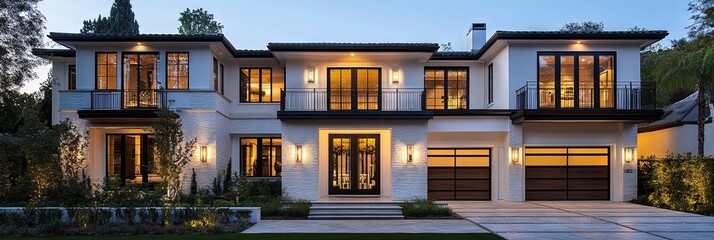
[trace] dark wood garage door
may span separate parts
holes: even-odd
[[[610,153],[608,147],[565,147],[561,148],[543,147],[526,147],[525,152],[525,164],[526,200],[609,200],[609,159]]]
[[[491,155],[491,149],[480,148],[476,149],[472,148],[428,148],[428,197],[434,200],[490,200],[491,192],[491,173],[490,169]]]

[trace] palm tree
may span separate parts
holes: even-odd
[[[704,126],[706,118],[709,115],[708,106],[710,102],[710,96],[714,80],[714,42],[711,38],[705,37],[700,37],[681,50],[671,50],[664,56],[664,60],[660,62],[661,79],[659,85],[667,90],[673,90],[680,89],[684,86],[695,86],[698,92],[698,100],[697,98],[698,112],[697,125],[698,130],[697,137],[698,141],[697,154],[703,157],[704,153]]]

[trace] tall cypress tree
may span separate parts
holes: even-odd
[[[139,25],[135,18],[130,0],[115,0],[111,8],[109,17],[102,17],[101,15],[96,19],[85,20],[83,23],[83,27],[79,32],[86,33],[116,33],[139,34]]]

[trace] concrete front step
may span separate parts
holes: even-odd
[[[402,215],[402,211],[373,211],[375,210],[367,211],[356,211],[352,210],[338,211],[315,211],[311,210],[309,215],[316,215],[314,216],[321,215],[376,215]]]
[[[403,215],[309,215],[308,218],[310,220],[391,220],[404,219]]]
[[[399,205],[400,202],[382,201],[325,201],[323,202],[317,201],[312,203],[308,219],[337,220],[367,220],[390,219],[404,219],[401,207]]]

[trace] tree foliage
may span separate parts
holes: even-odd
[[[560,30],[561,31],[574,32],[599,32],[604,31],[604,24],[601,22],[587,21],[585,21],[581,23],[575,22],[566,23]]]
[[[139,34],[139,25],[135,18],[130,0],[115,0],[111,8],[109,17],[102,17],[100,13],[97,19],[91,19],[83,21],[83,26],[79,31],[83,33],[116,33],[135,34]]]
[[[694,0],[688,4],[688,9],[693,15],[689,18],[693,20],[693,24],[687,27],[689,36],[689,37],[693,39],[703,35],[711,34],[714,29],[714,0]]]
[[[180,13],[179,21],[181,25],[178,29],[179,34],[217,34],[222,33],[223,25],[214,20],[214,15],[209,13],[205,10],[201,8],[192,10],[187,8],[186,10]]]
[[[167,189],[167,197],[172,200],[181,194],[183,174],[184,167],[192,160],[196,142],[195,138],[184,142],[184,135],[182,129],[182,123],[168,107],[163,107],[157,111],[158,118],[152,125],[155,136],[155,161],[159,164],[155,172],[165,181]]]
[[[4,94],[11,90],[15,91],[22,87],[25,82],[36,77],[33,69],[41,65],[44,61],[31,54],[31,48],[38,48],[43,46],[43,34],[45,19],[37,7],[38,0],[2,0],[0,3],[0,90],[3,94],[3,98],[9,97]]]
[[[445,52],[449,52],[453,51],[452,48],[451,42],[446,42],[448,43],[444,43],[440,44],[440,47],[438,51]]]

